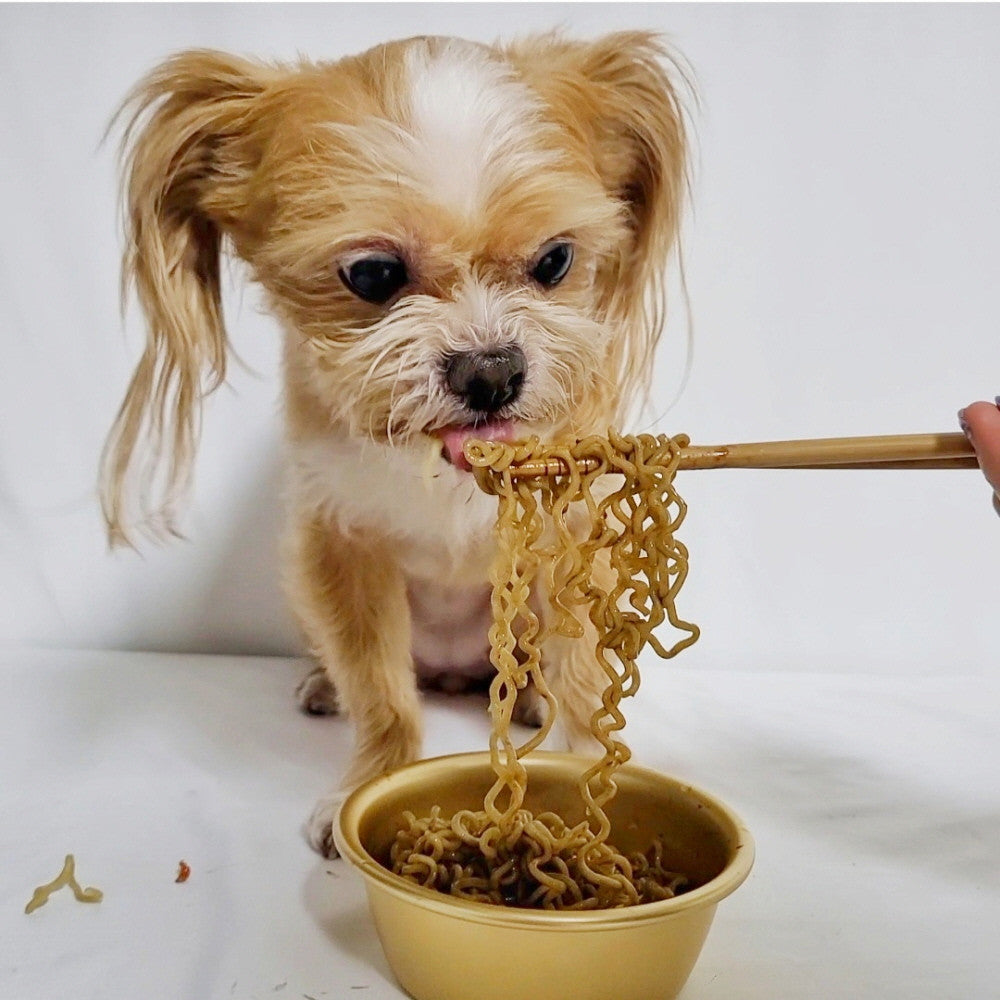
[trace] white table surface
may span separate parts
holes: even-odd
[[[344,998],[374,1000],[402,997],[382,956],[358,880],[339,862],[320,859],[305,844],[301,828],[314,799],[340,775],[352,739],[345,719],[310,719],[297,712],[291,692],[305,664],[278,659],[35,650],[0,652],[3,748],[0,752],[0,996],[7,1000]],[[676,663],[647,666],[641,693],[630,707],[629,738],[637,761],[683,777],[722,797],[740,812],[757,840],[757,863],[746,884],[723,904],[682,1000],[988,1000],[1000,994],[1000,678],[951,675],[945,663],[935,676],[896,677],[688,670]],[[489,731],[482,700],[436,696],[427,699],[427,754],[483,748]],[[34,887],[56,875],[67,852],[75,853],[80,881],[106,893],[100,905],[81,905],[65,890],[29,916],[22,911]],[[192,868],[186,884],[173,881],[181,858]]]

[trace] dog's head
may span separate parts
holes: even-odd
[[[113,539],[122,540],[130,481],[138,469],[164,528],[188,483],[202,395],[225,377],[227,344],[220,307],[219,255],[226,244],[247,264],[287,331],[287,412],[292,438],[336,433],[423,449],[440,440],[443,458],[460,465],[466,437],[576,434],[605,429],[645,387],[663,319],[663,273],[677,233],[686,171],[683,113],[666,54],[651,35],[624,32],[588,44],[547,36],[497,48],[451,39],[423,38],[389,44],[336,63],[279,68],[204,50],[175,56],[142,81],[128,102],[125,283],[134,284],[148,321],[149,341],[105,450],[104,510]]]

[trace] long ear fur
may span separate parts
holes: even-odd
[[[655,35],[642,32],[619,32],[591,42],[568,41],[556,36],[515,44],[510,55],[528,80],[569,127],[577,129],[591,149],[604,187],[621,202],[632,239],[619,258],[608,261],[598,276],[607,321],[618,333],[611,362],[617,367],[621,402],[628,404],[648,388],[652,357],[666,321],[665,271],[670,254],[677,244],[689,180],[686,102],[696,97],[686,69]]]
[[[145,530],[157,537],[175,532],[175,510],[187,491],[199,433],[202,398],[225,380],[227,345],[220,300],[220,251],[223,238],[246,224],[247,182],[259,152],[260,138],[254,134],[254,106],[263,90],[268,69],[240,59],[210,51],[190,51],[169,59],[138,84],[115,117],[128,116],[122,143],[125,246],[122,269],[122,304],[133,286],[149,326],[146,346],[104,449],[101,474],[102,507],[111,544],[130,544],[129,531],[135,513]]]

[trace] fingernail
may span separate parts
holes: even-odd
[[[1000,407],[1000,395],[999,395],[995,397],[995,402],[999,409]]]
[[[960,428],[966,436],[971,438],[971,434],[969,426],[965,418],[965,409],[963,408],[958,411],[957,415]],[[997,405],[1000,405],[999,401]]]

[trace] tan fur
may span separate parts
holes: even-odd
[[[414,759],[420,750],[421,735],[416,689],[412,684],[408,609],[405,581],[384,538],[370,537],[363,540],[346,538],[328,525],[314,520],[296,525],[287,591],[313,644],[312,654],[326,667],[343,701],[352,707],[358,753],[344,781],[350,785]]]
[[[141,82],[126,103],[124,291],[134,286],[148,322],[148,342],[105,449],[101,497],[112,543],[131,543],[137,529],[160,537],[173,532],[189,486],[204,398],[226,378],[227,339],[220,306],[219,258],[226,247],[247,264],[285,330],[284,380],[290,495],[287,590],[306,635],[357,728],[357,751],[345,780],[351,785],[420,754],[420,720],[411,652],[412,619],[407,595],[417,586],[446,600],[486,583],[492,549],[492,502],[477,494],[469,476],[441,462],[425,497],[418,476],[430,440],[463,417],[443,382],[441,358],[456,350],[517,343],[527,358],[529,377],[509,416],[520,432],[550,436],[604,431],[648,388],[652,356],[664,322],[664,270],[677,236],[685,178],[685,134],[675,66],[654,36],[623,32],[591,43],[546,36],[495,49],[447,39],[410,39],[331,64],[267,65],[205,50],[175,55]],[[415,91],[434,93],[425,67],[447,64],[469,74],[469,107],[496,94],[498,121],[511,132],[460,201],[442,199],[420,169],[435,161],[409,116]],[[398,253],[411,279],[397,301],[375,306],[352,295],[337,273],[349,260],[374,250]],[[552,676],[572,733],[583,737],[601,680],[593,656],[566,648],[557,652]],[[563,283],[549,290],[535,286],[527,274],[539,249],[556,237],[572,241],[576,258]],[[314,824],[313,843],[329,849],[328,807]],[[466,120],[470,156],[480,150],[475,113]]]

